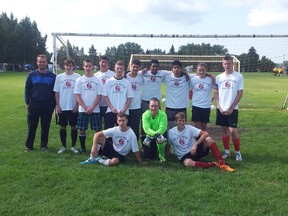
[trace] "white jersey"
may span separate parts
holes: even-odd
[[[189,96],[190,82],[186,80],[186,76],[179,77],[175,77],[173,73],[165,77],[164,81],[166,85],[166,99],[165,103],[167,108],[179,109],[184,108],[188,108],[189,106]],[[189,75],[191,80],[193,75]]]
[[[209,108],[211,107],[212,93],[213,83],[211,78],[206,76],[205,78],[201,78],[198,76],[194,76],[190,81],[192,89],[193,89],[192,104],[194,106],[202,108]]]
[[[162,93],[161,92],[161,85],[165,77],[166,76],[172,73],[173,72],[163,70],[159,70],[155,75],[150,72],[152,71],[148,70],[143,76],[144,80],[144,87],[142,96],[142,100],[146,101],[150,101],[151,98],[155,97],[160,100],[161,100]],[[138,72],[141,74],[142,74],[142,72]]]
[[[124,107],[126,102],[128,98],[133,98],[134,94],[130,83],[127,79],[123,78],[119,80],[114,77],[108,79],[104,86],[104,90],[102,94],[103,96],[107,96],[114,108],[118,110],[118,113]],[[129,109],[127,109],[125,113],[129,116]],[[111,110],[108,106],[107,111],[107,113],[112,111]]]
[[[133,96],[130,106],[129,104],[129,108],[130,110],[135,109],[140,109],[141,107],[141,98],[143,90],[143,85],[144,81],[143,76],[142,76],[139,74],[138,73],[136,77],[131,77],[128,72],[126,75],[126,78],[131,84],[132,89],[134,93],[134,98]]]
[[[135,134],[133,130],[130,127],[126,132],[122,132],[118,126],[105,130],[103,130],[103,133],[106,138],[111,137],[113,142],[113,147],[115,151],[124,156],[126,156],[132,149],[132,152],[137,152],[139,151],[137,139]]]
[[[68,75],[64,72],[65,73],[58,74],[56,78],[53,91],[59,93],[59,103],[62,110],[63,111],[73,110],[75,106],[76,102],[76,98],[74,94],[74,90],[76,83],[76,79],[80,77],[81,76],[77,73],[73,73],[69,75]]]
[[[223,111],[228,111],[235,99],[239,90],[243,90],[244,82],[242,74],[239,73],[233,70],[232,74],[228,74],[224,72],[216,76],[216,89],[218,89],[218,97],[219,103]],[[238,104],[237,104],[234,109],[238,109]]]
[[[94,75],[102,81],[103,86],[105,86],[106,81],[112,77],[116,76],[115,75],[115,72],[114,72],[110,70],[109,70],[105,72],[103,72],[99,71],[94,74]],[[106,101],[105,103],[104,98],[101,98],[101,102],[100,100],[99,106],[107,106]]]
[[[185,125],[185,128],[181,131],[178,130],[176,126],[168,130],[168,141],[172,147],[174,153],[177,157],[179,160],[185,155],[190,152],[195,142],[195,138],[199,137],[201,130],[197,128],[190,125]]]
[[[98,78],[94,76],[90,77],[83,75],[76,80],[76,85],[74,90],[74,94],[80,94],[81,97],[83,101],[86,106],[92,106],[96,99],[98,95],[101,95],[103,90],[103,86],[101,82]],[[100,111],[99,104],[98,104],[93,111],[93,113],[100,113]],[[85,111],[82,106],[79,105],[79,112],[85,112]]]

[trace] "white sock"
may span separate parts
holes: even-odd
[[[104,165],[108,166],[109,164],[110,159],[100,159],[99,162]]]
[[[240,154],[241,155],[240,151],[235,151],[235,154]]]
[[[95,157],[91,154],[90,153],[90,158],[88,159],[95,160]]]
[[[226,150],[225,148],[225,153],[230,154],[230,150]]]

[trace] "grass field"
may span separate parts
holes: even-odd
[[[88,155],[76,155],[68,150],[62,155],[56,154],[60,147],[58,128],[54,120],[52,121],[49,142],[49,152],[43,152],[39,151],[39,129],[35,142],[35,151],[27,153],[23,152],[27,132],[26,117],[26,106],[23,99],[24,84],[27,73],[0,73],[0,112],[1,118],[0,135],[0,215],[129,215],[287,215],[288,210],[287,201],[288,176],[287,123],[288,111],[280,109],[288,90],[288,77],[273,77],[272,73],[244,73],[245,85],[244,95],[240,103],[239,120],[239,127],[241,131],[241,150],[243,158],[243,162],[236,162],[234,157],[226,159],[230,166],[236,169],[236,173],[230,173],[217,168],[205,169],[186,169],[171,155],[164,164],[154,161],[146,165],[139,165],[133,155],[129,156],[126,163],[115,167],[108,167],[100,165],[83,166],[78,163],[86,159]],[[220,149],[224,150],[218,136],[214,137]],[[211,126],[215,124],[215,111],[212,111]],[[92,140],[92,131],[88,131],[87,141]],[[213,160],[211,155],[205,160]]]

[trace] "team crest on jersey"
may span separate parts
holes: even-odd
[[[115,87],[115,91],[119,92],[121,89],[119,85],[116,85]]]
[[[155,82],[156,80],[156,76],[151,76],[151,78],[150,78],[152,82]]]
[[[71,82],[69,81],[66,82],[66,87],[69,88],[71,87]]]
[[[227,81],[225,84],[226,89],[227,88],[230,88],[231,87],[231,83]]]
[[[136,84],[132,84],[131,86],[134,91],[137,89],[137,85]]]
[[[175,86],[179,86],[180,84],[176,79],[174,83]]]
[[[200,90],[204,89],[204,84],[200,83],[199,85],[199,89],[202,89]]]
[[[181,138],[179,140],[179,144],[182,145],[186,144],[185,143],[185,139]]]
[[[102,84],[105,84],[106,82],[106,78],[102,78]]]
[[[92,84],[91,83],[87,83],[87,87],[88,89],[92,89]]]
[[[125,142],[124,139],[120,138],[122,139],[119,139],[119,143],[120,145],[124,145]]]

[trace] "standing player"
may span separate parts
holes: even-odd
[[[47,69],[48,59],[46,55],[42,54],[39,54],[36,61],[38,68],[28,74],[25,85],[25,103],[27,104],[28,116],[27,114],[28,129],[28,133],[26,141],[26,147],[24,151],[28,152],[34,149],[33,148],[36,132],[38,126],[39,118],[41,122],[41,139],[40,146],[43,151],[46,151],[48,148],[48,141],[50,125],[52,117],[53,112],[55,107],[55,95],[53,89],[56,77],[56,75]]]
[[[96,132],[101,130],[102,126],[101,121],[99,105],[102,95],[102,90],[103,86],[101,82],[93,73],[93,62],[89,59],[85,59],[83,62],[83,69],[85,70],[85,74],[76,80],[76,85],[74,90],[74,94],[76,94],[76,99],[79,105],[79,111],[78,118],[77,127],[79,131],[79,138],[81,146],[79,153],[86,153],[86,131],[88,128],[89,119],[90,121],[90,125],[92,130]]]
[[[116,76],[115,75],[115,73],[113,71],[109,70],[108,65],[109,67],[109,61],[107,57],[105,56],[100,56],[99,63],[100,70],[99,71],[95,73],[95,76],[102,81],[103,86],[105,86],[106,81],[112,77]],[[107,105],[103,97],[102,97],[99,104],[100,110],[101,119],[101,123],[104,122],[105,114],[107,110]]]
[[[77,139],[77,128],[78,104],[76,101],[76,97],[74,94],[74,88],[76,83],[76,79],[80,77],[79,74],[72,72],[75,65],[74,61],[71,59],[65,59],[64,64],[65,72],[61,74],[57,75],[55,83],[54,88],[56,103],[56,110],[59,116],[60,134],[60,138],[62,145],[61,149],[57,152],[60,154],[66,150],[66,143],[67,133],[66,128],[69,122],[71,129],[71,138],[72,144],[71,149],[74,153],[78,153],[77,147],[75,147]]]
[[[116,165],[125,161],[125,156],[132,150],[136,158],[139,163],[145,164],[145,162],[142,162],[135,133],[133,131],[128,125],[127,127],[128,118],[126,114],[122,112],[117,114],[117,122],[118,126],[102,131],[98,132],[94,135],[93,144],[91,151],[90,157],[85,161],[80,164],[87,164],[100,163],[104,165],[111,166]],[[101,144],[102,151],[104,156],[108,157],[108,159],[104,159],[101,157],[97,157],[98,153],[98,148],[97,150],[98,143],[102,143]],[[108,137],[112,138],[112,142],[105,142],[104,137]]]
[[[121,61],[117,61],[115,65],[115,76],[111,78],[105,83],[103,92],[102,94],[106,103],[108,106],[107,110],[105,114],[104,129],[107,129],[115,126],[116,122],[116,117],[118,113],[125,113],[129,116],[129,112],[128,108],[131,102],[131,98],[135,97],[134,96],[132,88],[130,82],[126,79],[124,77],[124,73],[125,67],[123,62]]]
[[[164,81],[166,85],[166,102],[165,100],[166,108],[166,112],[168,119],[168,128],[171,128],[175,126],[175,115],[179,112],[184,112],[186,115],[187,109],[189,106],[189,96],[190,82],[191,78],[195,75],[190,74],[188,80],[187,77],[188,74],[184,75],[182,71],[182,64],[179,60],[175,60],[172,64],[172,73],[169,75],[165,76]]]
[[[138,73],[140,69],[141,62],[137,59],[133,59],[131,63],[131,71],[126,74],[126,79],[131,83],[132,89],[134,93],[134,97],[132,99],[128,109],[129,109],[128,124],[132,129],[136,135],[138,141],[139,139],[139,132],[141,116],[141,98],[143,87],[143,83],[144,81],[143,76]]]
[[[211,78],[212,77],[207,76],[206,73],[208,68],[206,64],[204,63],[199,63],[196,68],[197,72],[197,76],[195,76],[190,80],[191,84],[191,88],[193,89],[192,104],[192,120],[197,128],[198,128],[205,131],[207,130],[207,124],[209,123],[212,95],[213,82]]]
[[[239,134],[237,129],[238,117],[238,104],[243,94],[243,84],[244,86],[243,76],[239,73],[233,70],[233,58],[230,56],[225,56],[222,61],[222,64],[225,71],[217,76],[216,77],[216,83],[214,93],[214,97],[217,105],[216,124],[222,126],[223,133],[222,138],[223,143],[225,150],[223,158],[227,158],[230,157],[230,135],[232,135],[232,142],[235,149],[236,161],[242,161],[242,157],[240,151],[240,139]]]

